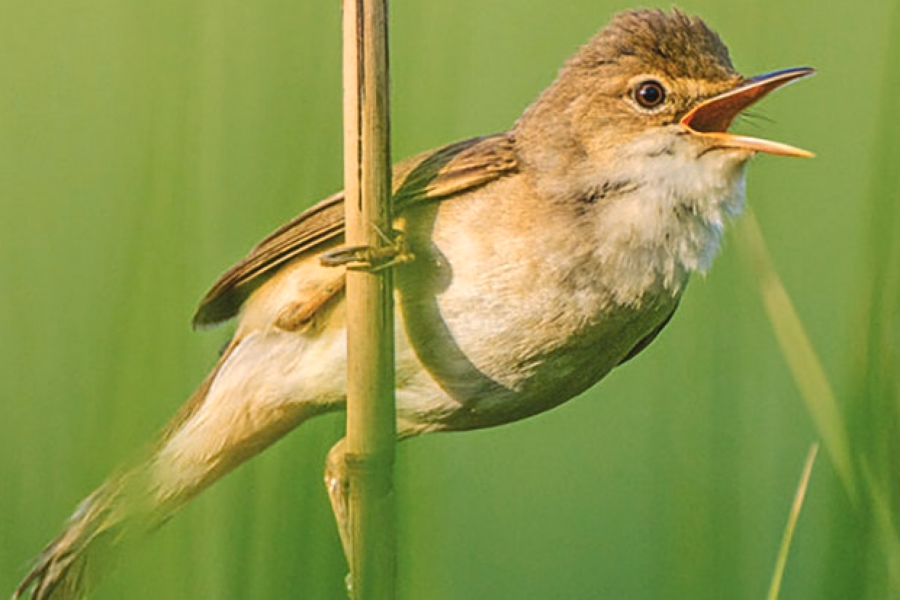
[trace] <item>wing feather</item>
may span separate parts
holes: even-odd
[[[250,294],[281,268],[294,259],[313,253],[327,245],[342,243],[344,232],[344,194],[340,192],[311,207],[272,233],[255,246],[246,257],[223,274],[202,299],[193,320],[195,328],[216,324],[234,317]],[[512,134],[504,133],[462,141],[412,157],[395,166],[393,172],[394,211],[399,214],[406,208],[417,203],[439,201],[483,185],[518,170]]]

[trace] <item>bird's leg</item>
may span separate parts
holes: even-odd
[[[324,480],[331,504],[343,549],[348,565],[352,565],[352,552],[349,525],[348,484],[348,477],[346,467],[346,457],[345,438],[333,445],[327,456]]]
[[[410,262],[416,257],[408,250],[404,233],[394,230],[390,236],[373,225],[378,236],[385,242],[381,246],[340,246],[321,255],[320,261],[323,266],[332,267],[345,267],[349,270],[376,273],[398,265]]]

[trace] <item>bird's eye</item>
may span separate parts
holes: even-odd
[[[638,105],[647,109],[652,109],[661,105],[666,100],[666,91],[662,84],[654,80],[646,80],[637,85],[634,91],[634,98]]]

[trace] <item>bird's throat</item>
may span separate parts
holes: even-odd
[[[609,289],[614,290],[614,302],[624,305],[640,305],[646,296],[665,292],[675,296],[680,294],[690,274],[707,270],[718,252],[724,227],[729,220],[741,212],[744,201],[744,162],[723,153],[719,156],[708,156],[701,160],[681,160],[676,154],[663,156],[644,162],[644,168],[629,175],[635,190],[600,207],[596,220],[597,234],[596,256],[604,277],[610,277]]]

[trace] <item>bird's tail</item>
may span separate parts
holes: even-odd
[[[129,539],[133,539],[141,528],[139,512],[125,498],[129,482],[135,475],[129,473],[109,481],[95,491],[82,502],[70,518],[64,531],[45,548],[39,556],[34,567],[22,582],[13,595],[14,600],[30,595],[33,600],[75,600],[82,597],[91,587],[100,565],[108,565],[108,556],[113,548],[122,546]]]
[[[243,397],[235,398],[234,390],[220,384],[210,392],[218,372],[234,348],[234,343],[222,357],[217,368],[191,397],[167,427],[152,452],[134,467],[114,476],[84,500],[70,518],[63,532],[45,548],[28,574],[13,595],[13,600],[28,598],[32,600],[76,600],[84,597],[102,573],[109,569],[112,556],[121,554],[129,542],[137,540],[163,523],[186,502],[245,460],[255,455],[308,418],[326,410],[322,406],[285,402],[254,402],[253,390],[243,389]]]

